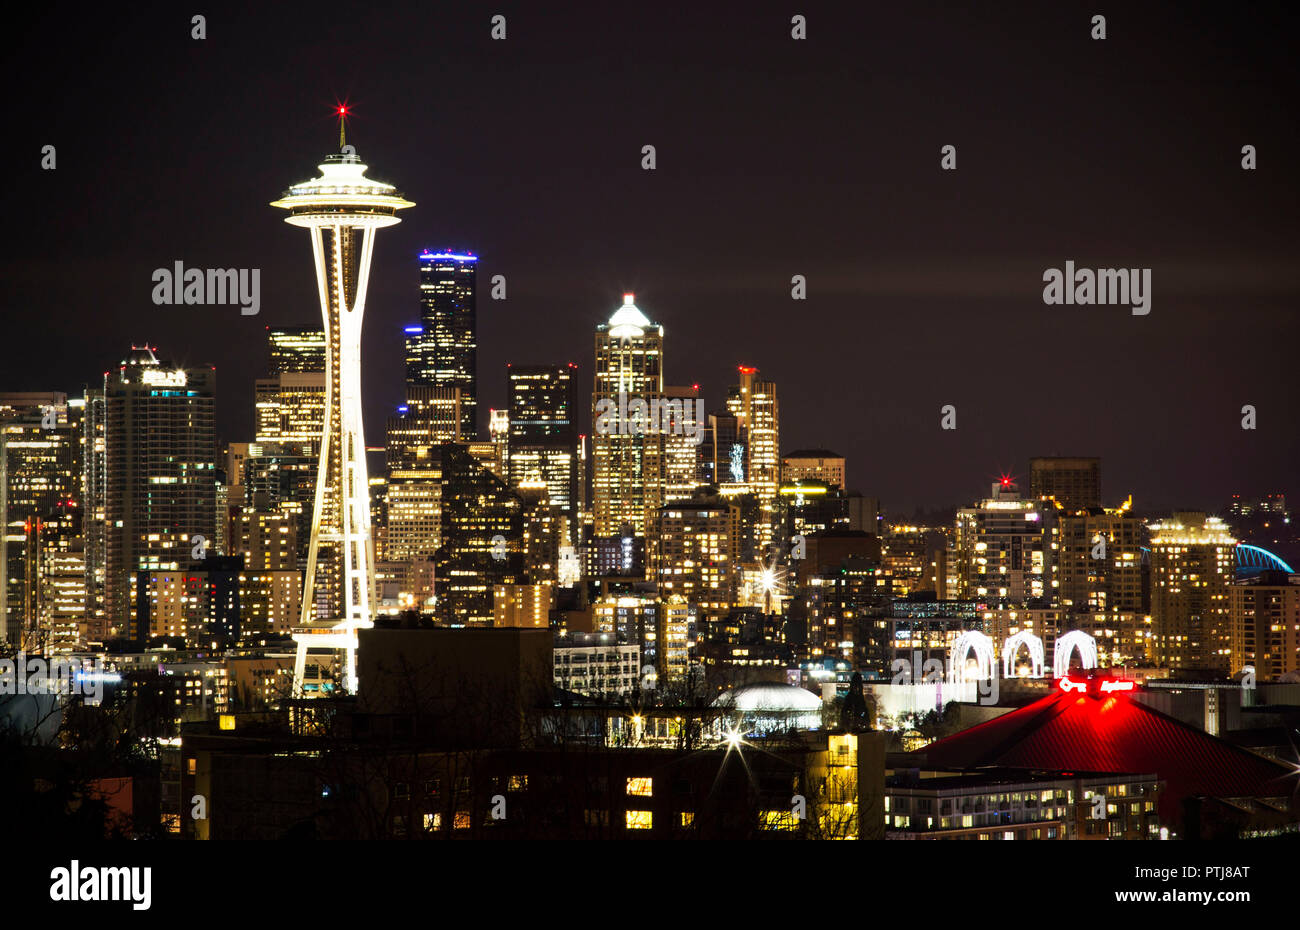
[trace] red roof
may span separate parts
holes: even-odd
[[[1202,796],[1225,798],[1292,796],[1298,780],[1289,768],[1254,754],[1157,711],[1123,692],[1104,695],[1057,692],[1032,704],[940,740],[914,753],[917,763],[927,768],[966,769],[990,766],[1057,771],[1142,774],[1155,773],[1165,784],[1160,806],[1162,818],[1169,822],[1181,819],[1183,798]]]

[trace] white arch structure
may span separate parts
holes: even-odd
[[[1092,636],[1080,630],[1072,630],[1056,638],[1053,654],[1053,678],[1062,678],[1068,675],[1071,655],[1076,647],[1079,651],[1082,668],[1086,670],[1099,667],[1096,641]]]
[[[1027,630],[1023,630],[1006,639],[1003,648],[1003,673],[1005,678],[1012,678],[1015,658],[1020,647],[1028,648],[1031,668],[1030,677],[1039,678],[1043,677],[1045,664],[1045,648],[1042,639]]]
[[[965,660],[970,651],[974,651],[978,669],[975,679],[981,681],[994,678],[996,674],[996,664],[993,641],[981,631],[968,630],[963,632],[954,643],[949,653],[949,680],[952,684],[968,680],[965,673]]]

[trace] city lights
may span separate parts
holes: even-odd
[[[1286,489],[1300,450],[1292,408],[1300,330],[1296,174],[1288,168],[1294,32],[1279,6],[1080,11],[1060,4],[980,15],[879,4],[859,9],[692,6],[688,19],[654,4],[545,15],[516,8],[346,7],[325,1],[307,12],[122,9],[91,19],[37,3],[12,20],[6,59],[25,98],[11,160],[0,420],[0,759],[0,830],[16,851],[5,903],[148,910],[173,923],[256,920],[269,885],[292,920],[438,918],[438,871],[411,841],[456,841],[455,900],[550,903],[557,891],[641,903],[628,884],[697,840],[731,842],[714,860],[749,879],[814,859],[780,840],[868,842],[868,856],[837,857],[883,886],[882,914],[930,923],[980,908],[1005,919],[1134,919],[1131,902],[1233,904],[1206,913],[1248,921],[1240,896],[1285,912],[1289,858],[1249,839],[1300,839],[1300,534]],[[620,842],[617,853],[533,868],[471,867],[474,842]],[[969,876],[946,869],[943,841],[1014,842],[975,854]],[[245,840],[235,875],[215,874],[196,843]],[[793,883],[798,893],[843,885],[807,868]],[[81,102],[105,86],[125,120]],[[669,892],[674,921],[705,913]],[[361,158],[379,151],[403,189]]]

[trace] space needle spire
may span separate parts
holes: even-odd
[[[375,610],[375,567],[361,402],[360,338],[376,230],[400,223],[395,211],[413,206],[390,185],[364,176],[367,170],[345,138],[344,122],[349,108],[339,105],[340,153],[326,156],[318,178],[295,184],[272,206],[290,211],[285,221],[310,232],[326,341],[326,400],[300,623],[294,633],[297,649],[294,683],[294,696],[303,696],[308,687],[303,679],[309,649],[343,652],[343,690],[357,691],[357,630],[372,627]]]

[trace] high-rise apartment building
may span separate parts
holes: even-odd
[[[547,485],[541,480],[525,480],[515,489],[524,503],[523,526],[524,530],[523,551],[525,572],[529,583],[554,585],[558,583],[563,549],[568,548],[571,535],[571,519],[558,508],[550,504]]]
[[[701,623],[726,616],[737,600],[740,507],[702,488],[688,499],[671,502],[660,508],[656,530],[649,541],[651,574],[663,596],[678,595],[687,602],[696,605]]]
[[[1264,571],[1243,579],[1229,587],[1231,671],[1235,674],[1247,666],[1254,667],[1258,681],[1273,680],[1284,674],[1300,671],[1300,575],[1279,571]]]
[[[293,518],[295,537],[296,566],[300,571],[305,569],[309,549],[311,524],[319,459],[319,448],[314,455],[297,443],[254,443],[245,444],[244,454],[227,456],[236,467],[230,469],[237,477],[239,483],[231,485],[232,538],[238,536],[238,520],[242,514],[281,514]]]
[[[1275,493],[1258,496],[1244,496],[1238,493],[1234,493],[1229,501],[1228,510],[1230,516],[1237,519],[1260,517],[1266,519],[1270,516],[1280,518],[1285,517],[1288,512],[1285,494]]]
[[[1031,600],[1051,598],[1055,589],[1053,550],[1055,539],[1055,507],[1037,500],[1021,498],[1016,483],[1005,477],[992,486],[990,497],[971,507],[958,510],[956,524],[957,598],[1021,604]]]
[[[215,369],[207,368],[182,368],[160,361],[150,347],[133,347],[116,371],[105,376],[105,517],[107,525],[105,590],[108,636],[142,640],[149,632],[132,624],[132,585],[138,571],[179,570],[197,551],[206,552],[216,533]]]
[[[502,481],[508,483],[508,476],[506,470],[506,464],[501,457],[502,447],[496,443],[491,441],[472,441],[460,443],[470,455],[492,474]]]
[[[552,605],[554,589],[552,585],[540,583],[496,584],[493,591],[494,607],[493,627],[517,627],[541,629],[549,629],[549,613]]]
[[[748,463],[743,439],[740,434],[739,419],[732,414],[714,413],[708,415],[705,437],[700,449],[700,484],[743,486],[746,481]]]
[[[56,568],[66,575],[68,554],[82,549],[83,522],[81,504],[83,403],[70,404],[64,394],[0,394],[0,640],[34,653],[45,652],[50,645],[49,615],[53,593],[46,571]]]
[[[1236,566],[1235,541],[1224,521],[1201,512],[1176,512],[1169,518],[1150,524],[1151,602],[1153,657],[1157,664],[1176,670],[1209,671],[1226,674],[1240,664],[1231,653],[1231,631],[1229,613],[1229,596]]]
[[[439,450],[443,470],[440,509],[441,540],[436,557],[437,612],[444,624],[456,626],[491,626],[494,615],[493,586],[525,583],[522,557],[524,504],[520,495],[485,467],[459,443],[445,443]]]
[[[101,643],[109,637],[106,604],[107,538],[109,529],[107,524],[106,399],[103,384],[85,392],[82,429],[82,468],[83,520],[86,609],[86,644]]]
[[[1072,627],[1086,631],[1096,639],[1103,665],[1140,664],[1148,660],[1151,627],[1143,585],[1143,524],[1133,512],[1131,498],[1118,508],[1098,508],[1069,512],[1057,508],[1058,541],[1056,602]]]
[[[323,329],[318,327],[267,327],[269,376],[255,380],[255,436],[257,442],[298,446],[302,455],[318,455],[324,425],[326,400],[326,337]],[[228,476],[233,484],[235,476]]]
[[[698,385],[684,386],[666,386],[661,398],[661,409],[672,411],[667,429],[660,427],[663,435],[662,466],[663,502],[668,503],[690,499],[700,484],[700,450],[706,426]]]
[[[757,379],[758,369],[750,366],[739,366],[740,383],[730,390],[727,403],[728,411],[736,418],[746,464],[746,482],[759,503],[759,520],[755,528],[760,557],[767,558],[776,537],[776,524],[778,513],[778,494],[781,477],[781,458],[779,450],[779,409],[775,382]]]
[[[179,569],[164,567],[139,570],[134,579],[136,621],[147,638],[166,640],[173,646],[181,648],[231,648],[241,636],[240,580],[243,573],[243,557],[214,556],[192,562]]]
[[[832,568],[828,567],[808,576],[801,593],[806,619],[804,636],[798,645],[800,654],[811,660],[833,657],[853,661],[857,667],[872,669],[883,675],[888,672],[892,658],[890,646],[890,624],[886,618],[893,594],[889,576],[878,560],[860,557],[847,557]]]
[[[251,443],[233,443],[228,447],[226,477],[229,488],[229,504],[232,511],[282,512],[296,515],[298,568],[305,571],[310,545],[312,513],[315,499],[320,449],[324,431],[327,402],[327,339],[321,327],[267,327],[269,376],[255,380],[255,440]],[[328,484],[322,491],[325,512],[335,512],[337,488]]]
[[[319,327],[310,326],[288,327],[273,327],[267,326],[269,358],[268,370],[272,375],[294,372],[325,372],[327,363],[327,345],[325,331]]]
[[[687,678],[697,644],[695,608],[679,596],[660,598],[647,594],[618,594],[606,592],[593,603],[595,633],[613,634],[618,644],[638,646],[641,651],[641,686],[660,689]]]
[[[407,402],[397,408],[397,416],[389,419],[387,427],[390,455],[404,456],[421,454],[420,450],[428,450],[442,443],[466,440],[462,433],[464,400],[461,388],[455,387],[407,384]]]
[[[409,384],[460,388],[462,397],[460,438],[465,441],[477,439],[477,368],[476,269],[478,258],[471,253],[433,252],[426,249],[419,255],[421,319],[419,325],[406,327],[406,379]]]
[[[36,606],[36,626],[38,633],[38,643],[46,655],[64,654],[85,649],[89,644],[87,616],[86,569],[83,538],[74,537],[65,548],[46,548],[41,554],[37,570],[40,584]]]
[[[411,596],[412,602],[424,607],[434,595],[426,580],[433,574],[428,569],[441,543],[442,451],[444,444],[458,440],[462,424],[462,396],[460,387],[407,384],[407,404],[399,408],[399,415],[388,420],[386,449],[387,479],[385,489],[385,515],[382,554],[385,561],[403,566],[400,588]]]
[[[782,482],[788,484],[808,480],[822,482],[830,486],[845,488],[846,475],[845,458],[837,453],[826,449],[807,449],[787,453],[782,460]]]
[[[509,399],[508,424],[508,482],[516,488],[526,481],[545,482],[550,505],[573,517],[578,504],[577,399],[576,364],[554,366],[509,365],[507,371]]]
[[[1144,611],[1142,576],[1142,523],[1133,512],[1131,498],[1120,507],[1069,512],[1058,511],[1057,600],[1065,611],[1078,613],[1140,613]]]
[[[779,526],[783,529],[782,545],[790,547],[792,537],[836,529],[845,529],[881,535],[882,529],[879,513],[879,500],[814,479],[807,478],[791,483],[782,483],[779,489]]]
[[[893,579],[895,594],[900,597],[905,597],[913,592],[933,589],[932,577],[928,566],[933,551],[943,548],[944,542],[941,531],[930,527],[906,524],[890,524],[882,541],[883,566]]]
[[[1035,499],[1054,498],[1067,512],[1101,507],[1100,459],[1095,457],[1036,457],[1030,459],[1030,496]]]

